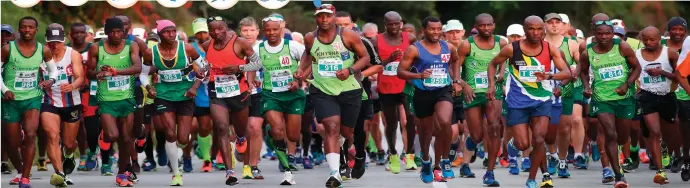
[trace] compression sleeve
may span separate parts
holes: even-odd
[[[249,57],[249,61],[251,62],[245,65],[240,65],[239,67],[240,71],[245,72],[257,71],[261,69],[262,68],[262,64],[260,61],[260,59],[258,53],[254,53],[253,55]]]
[[[46,68],[49,73],[49,79],[52,79],[57,80],[59,74],[57,70],[56,64],[51,58],[51,60],[45,63],[46,64]]]
[[[141,72],[140,73],[139,78],[142,86],[147,86],[151,83],[149,82],[150,80],[149,73],[151,68],[150,66],[144,65],[142,64]]]
[[[9,90],[4,83],[2,76],[1,76],[0,77],[0,85],[2,94],[3,94],[7,91]],[[0,71],[0,75],[3,75],[2,74],[4,70],[4,68],[1,68]],[[4,64],[3,62],[2,64]]]

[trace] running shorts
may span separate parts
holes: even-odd
[[[573,96],[569,96],[571,97],[561,97],[562,110],[562,114],[565,115],[572,115],[573,111],[573,108],[575,101]]]
[[[257,94],[252,94],[251,97],[250,101],[251,105],[249,107],[249,117],[262,117],[261,103],[262,95],[261,93],[255,93]]]
[[[561,115],[567,115],[563,113],[565,106],[566,105],[558,106],[552,105],[551,110],[550,119],[549,123],[551,124],[549,125],[557,125],[559,124]]]
[[[465,119],[464,103],[464,98],[462,97],[454,97],[453,100],[453,120],[452,124],[454,124],[458,122],[462,123]]]
[[[244,108],[250,106],[251,106],[250,92],[246,91],[248,92],[244,92],[237,96],[226,98],[220,98],[210,97],[210,104],[213,104],[221,106],[225,108],[230,112],[235,112],[240,111]],[[208,86],[211,88],[211,85]]]
[[[590,107],[591,108],[590,113],[596,117],[600,113],[605,113],[614,114],[616,118],[627,119],[632,119],[635,115],[635,101],[634,97],[630,97],[618,100],[608,101],[601,101],[591,100]]]
[[[452,104],[453,103],[452,90],[453,89],[449,86],[434,90],[423,90],[417,89],[414,91],[413,102],[414,103],[413,108],[418,118],[424,118],[433,115],[435,111],[435,105],[439,102],[446,101]]]
[[[161,115],[168,112],[173,112],[178,116],[191,116],[195,113],[194,112],[195,105],[193,100],[175,101],[171,101],[163,99],[158,98],[154,99],[154,104],[156,108],[156,114],[154,115]]]
[[[678,118],[682,121],[690,121],[690,100],[677,100],[678,114]]]
[[[312,85],[309,89],[309,92],[313,103],[315,115],[319,123],[326,118],[338,115],[341,120],[341,124],[347,127],[354,128],[357,120],[362,103],[362,89],[358,89],[341,92],[340,95],[332,96],[324,93],[319,89]]]
[[[404,104],[405,100],[405,97],[403,93],[391,94],[387,94],[379,93],[379,99],[378,99],[382,105],[391,106],[397,105],[400,104]]]
[[[359,116],[363,116],[357,118],[364,118],[364,120],[368,120],[372,118],[374,113],[373,110],[373,104],[374,100],[371,99],[367,100],[363,100],[362,103]]]
[[[152,104],[145,104],[144,109],[144,113],[143,124],[152,124],[152,117],[156,112],[156,105]]]
[[[642,116],[654,113],[658,113],[659,117],[664,120],[672,124],[675,120],[677,108],[676,95],[672,92],[665,95],[657,95],[644,90],[641,90],[637,95],[638,100],[642,110],[641,112]]]
[[[62,122],[71,123],[72,123],[76,122],[80,120],[82,116],[82,105],[73,106],[69,107],[56,107],[50,104],[42,104],[41,109],[41,113],[51,113],[55,114],[59,116]]]
[[[535,106],[522,108],[508,108],[507,121],[507,127],[511,127],[516,125],[529,123],[531,117],[539,117],[543,116],[550,117],[552,114],[551,109],[552,111],[552,100],[547,100],[549,101],[542,102]]]
[[[34,109],[40,110],[42,102],[41,97],[37,97],[29,99],[23,100],[16,101],[18,100],[11,100],[1,99],[2,103],[1,107],[2,111],[2,122],[9,123],[13,123],[20,122],[23,117],[23,114],[28,111]]]
[[[380,112],[381,112],[381,104],[379,99],[373,99],[372,104],[373,109],[373,113],[376,114]]]
[[[466,108],[466,109],[484,105],[485,104],[490,100],[487,98],[485,93],[475,93],[475,96],[471,102],[467,103],[464,104],[464,108]],[[497,92],[494,95],[497,100],[503,100],[503,96],[501,93]],[[462,96],[460,97],[464,99],[464,95],[460,95]]]
[[[300,115],[304,114],[305,110],[306,100],[307,97],[303,94],[299,95],[293,95],[290,93],[275,93],[270,91],[264,90],[261,95],[260,102],[256,105],[259,109],[259,117],[264,114],[268,111],[274,111],[281,112],[285,114],[296,114]],[[283,94],[292,95],[292,96],[288,98],[279,97],[279,95],[285,95]]]
[[[137,108],[137,105],[135,99],[131,98],[122,100],[114,101],[99,101],[98,104],[98,110],[100,115],[105,114],[106,114],[110,115],[116,118],[123,118],[129,115],[134,112]]]
[[[195,107],[194,117],[198,117],[211,115],[210,114],[210,108],[208,107],[197,107],[199,106]]]

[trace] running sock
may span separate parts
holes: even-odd
[[[74,152],[67,154],[66,153],[68,152],[63,152],[66,154],[63,155],[65,159],[66,158],[73,158],[74,156]]]
[[[210,134],[205,137],[198,136],[197,139],[198,146],[200,150],[201,156],[204,161],[209,161],[210,159],[211,140],[211,136]]]
[[[150,160],[154,160],[153,149],[153,142],[151,134],[147,134],[146,139],[147,139],[145,145],[144,152],[146,156],[146,159]]]
[[[339,175],[340,159],[340,154],[336,153],[330,153],[326,154],[326,159],[329,166],[330,171],[336,171]]]
[[[629,147],[631,152],[638,152],[640,150],[639,145],[633,147],[632,143],[630,146],[631,147]]]
[[[576,153],[575,152],[574,157],[583,156],[583,153]]]
[[[280,165],[282,165],[286,171],[290,171],[289,163],[287,157],[286,151],[287,149],[286,145],[285,140],[273,140],[273,144],[275,145],[275,151],[278,159],[280,163]]]
[[[379,149],[377,148],[374,140],[372,136],[370,135],[369,134],[368,142],[369,152],[374,153]]]
[[[178,147],[176,142],[165,142],[165,146],[166,152],[168,159],[170,165],[173,171],[173,174],[180,174],[178,164],[179,163],[178,158],[179,158],[178,153]]]

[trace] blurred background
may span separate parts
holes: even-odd
[[[510,24],[517,23],[521,24],[525,17],[532,15],[543,16],[552,12],[563,13],[569,16],[572,26],[582,30],[588,36],[590,32],[588,25],[592,15],[601,12],[606,13],[613,19],[622,19],[628,32],[634,32],[651,24],[665,31],[667,22],[671,17],[678,16],[690,19],[690,2],[682,1],[662,1],[646,2],[642,1],[628,2],[606,1],[575,1],[571,2],[557,1],[540,1],[536,2],[520,1],[471,2],[433,1],[323,1],[335,5],[337,10],[350,12],[359,27],[368,22],[377,24],[380,32],[384,31],[382,22],[384,13],[388,11],[397,11],[402,15],[405,22],[414,24],[419,32],[421,20],[430,15],[437,16],[444,22],[450,19],[457,19],[461,21],[468,32],[473,24],[475,15],[482,13],[488,13],[494,16],[496,27],[495,34],[505,35],[506,29]],[[231,21],[229,24],[232,29],[238,30],[237,22],[244,17],[250,16],[258,20],[274,12],[282,14],[285,18],[288,30],[305,33],[315,29],[315,23],[313,17],[314,4],[310,1],[293,1],[279,10],[270,10],[263,7],[254,1],[241,1],[231,8],[226,10],[218,10],[211,7],[204,1],[191,1],[179,8],[165,8],[154,1],[140,2],[127,9],[118,9],[111,6],[106,1],[91,1],[79,7],[68,7],[58,1],[42,2],[31,8],[20,8],[7,1],[1,1],[1,23],[9,24],[16,28],[18,20],[25,16],[35,16],[39,21],[39,25],[44,26],[50,23],[59,23],[67,26],[73,23],[82,22],[92,26],[96,30],[103,27],[103,22],[106,18],[120,14],[128,15],[132,20],[133,28],[144,28],[149,31],[155,27],[155,20],[162,19],[169,19],[174,21],[180,29],[184,30],[189,36],[191,32],[191,22],[197,17],[222,16]],[[40,28],[37,36],[43,36],[44,30]]]

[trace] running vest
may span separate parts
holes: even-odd
[[[404,88],[405,80],[400,79],[397,75],[397,70],[401,57],[385,65],[383,71],[378,73],[378,81],[380,84],[377,88],[377,92],[384,94],[397,94],[402,92]],[[384,38],[384,34],[378,34],[377,39],[378,54],[380,55],[381,59],[385,59],[389,58],[394,51],[400,49],[403,53],[410,44],[407,32],[401,32],[402,40],[399,45],[395,46],[390,45],[386,42]]]
[[[178,41],[177,50],[174,59],[167,60],[160,54],[159,45],[155,45],[152,49],[152,53],[153,65],[157,68],[157,72],[160,77],[160,81],[155,86],[157,94],[156,98],[158,98],[170,101],[185,101],[190,99],[184,95],[186,92],[194,83],[195,75],[189,73],[193,72],[193,68],[192,64],[188,59],[183,42]]]
[[[39,83],[40,67],[43,62],[43,46],[36,42],[36,47],[34,53],[29,57],[25,57],[19,50],[15,41],[9,41],[10,51],[8,59],[4,66],[4,70],[2,74],[4,83],[10,91],[14,93],[16,101],[24,100],[42,96],[43,93],[38,84]]]
[[[528,56],[523,53],[520,47],[520,41],[512,42],[513,48],[513,55],[509,60],[509,69],[510,75],[506,88],[507,92],[506,97],[506,102],[509,108],[522,108],[535,106],[550,99],[552,95],[552,89],[553,87],[552,80],[544,80],[540,82],[537,82],[537,77],[533,75],[536,72],[551,72],[551,55],[549,49],[549,43],[545,41],[542,41],[542,50],[537,56]]]
[[[283,39],[283,46],[280,52],[275,53],[271,53],[266,50],[265,45],[269,45],[267,41],[259,44],[259,53],[265,74],[263,74],[263,78],[262,89],[274,92],[283,92],[288,91],[289,83],[293,81],[293,73],[298,69],[298,60],[293,58],[290,52],[289,40]]]
[[[97,82],[97,97],[99,102],[106,101],[116,101],[134,98],[134,76],[130,75],[119,75],[115,76],[111,76]],[[130,49],[131,41],[129,40],[125,40],[125,44],[122,50],[116,54],[110,54],[105,50],[104,39],[97,44],[99,45],[98,60],[96,70],[101,70],[101,67],[107,65],[113,68],[119,69],[123,69],[131,67]]]
[[[462,69],[462,79],[473,89],[474,93],[485,93],[488,87],[488,79],[487,72],[492,60],[500,51],[500,37],[494,34],[494,44],[492,49],[485,50],[478,47],[475,42],[474,37],[470,37],[467,39],[470,45],[470,54],[466,58],[463,64]]]
[[[671,88],[672,81],[664,76],[663,75],[657,76],[651,76],[645,71],[641,71],[641,75],[638,79],[640,83],[640,89],[644,90],[657,95],[665,95],[670,92]],[[641,69],[644,70],[657,68],[661,68],[663,71],[670,72],[675,71],[669,62],[668,55],[668,48],[665,46],[663,46],[662,51],[658,58],[652,61],[648,61],[643,58],[642,53],[642,49],[636,50],[636,56],[639,62]]]
[[[564,37],[563,41],[559,47],[560,50],[564,52],[566,64],[569,66],[571,72],[572,72],[576,69],[577,65],[573,58],[568,44],[569,40],[568,38]],[[564,97],[568,97],[573,96],[573,91],[574,87],[578,87],[582,85],[582,83],[580,79],[578,79],[574,82],[575,83],[571,82],[564,86],[561,86],[561,96]],[[558,72],[557,69],[554,69],[554,73]],[[552,62],[552,66],[555,67],[555,66]],[[560,84],[560,81],[558,81],[557,84]]]
[[[83,108],[84,117],[87,117],[95,115],[97,106],[89,104],[92,99],[96,105],[95,93],[97,89],[97,82],[88,80],[87,76],[85,76],[84,76],[84,80],[83,84],[85,88],[84,92],[81,93],[81,104]],[[87,43],[86,48],[78,52],[81,54],[84,71],[84,75],[86,75],[88,68],[86,65],[88,60],[88,53],[90,48],[93,43]],[[94,97],[91,97],[91,93],[92,89],[93,88],[94,93]]]
[[[352,73],[345,81],[339,80],[336,76],[336,72],[350,67],[355,63],[354,58],[355,54],[345,46],[342,36],[342,27],[337,27],[335,36],[331,43],[323,43],[318,38],[318,29],[314,33],[314,42],[310,50],[310,51],[315,63],[312,62],[313,80],[308,80],[312,85],[326,94],[334,96],[338,95],[342,92],[349,91],[362,88]]]
[[[676,97],[679,100],[690,100],[690,97],[682,87],[678,84],[675,89]],[[668,39],[662,39],[661,41],[661,45],[664,46],[668,46]],[[677,53],[678,52],[680,54],[682,50],[682,49],[678,49]],[[682,48],[682,46],[680,47]]]
[[[421,41],[415,42],[414,44],[417,49],[418,53],[418,59],[416,63],[411,66],[412,72],[421,73],[428,69],[432,70],[432,73],[430,77],[425,79],[416,79],[412,80],[412,83],[415,88],[428,91],[440,89],[449,86],[451,83],[451,79],[449,73],[449,63],[451,55],[447,42],[441,40],[439,43],[441,48],[440,53],[436,55],[429,52],[421,43]]]
[[[43,90],[44,94],[43,101],[44,104],[50,104],[58,108],[75,106],[81,104],[81,95],[78,88],[75,88],[71,91],[65,93],[61,92],[60,86],[64,84],[70,84],[74,82],[76,78],[73,73],[72,61],[71,57],[72,49],[71,47],[65,47],[65,51],[63,56],[61,59],[54,61],[56,65],[58,73],[58,77],[55,83],[51,86],[50,90]],[[42,68],[43,72],[44,80],[48,80],[48,74],[49,74],[45,68]]]
[[[209,107],[209,97],[207,87],[208,89],[208,80],[204,80],[199,86],[194,100],[196,106],[201,107]],[[206,55],[206,54],[199,45],[198,42],[193,42],[192,45],[196,51],[200,56],[200,57],[205,59]]]
[[[590,65],[590,71],[593,75],[592,87],[593,99],[597,101],[611,101],[624,99],[631,96],[634,90],[633,86],[628,90],[628,94],[621,96],[614,92],[613,91],[621,85],[626,83],[626,80],[630,73],[630,71],[625,58],[620,53],[620,39],[614,37],[612,49],[605,53],[601,54],[596,53],[593,49],[593,45],[588,45],[587,49]]]
[[[239,58],[234,51],[234,45],[238,37],[237,35],[233,35],[231,39],[223,50],[216,50],[214,47],[215,40],[211,39],[211,40],[206,57],[210,67],[210,82],[214,82],[214,88],[208,88],[211,90],[216,92],[216,98],[225,98],[237,96],[248,90],[248,85],[244,73],[239,73],[231,75],[227,75],[221,72],[221,68],[227,67],[231,65],[242,65],[246,64],[246,60]]]

